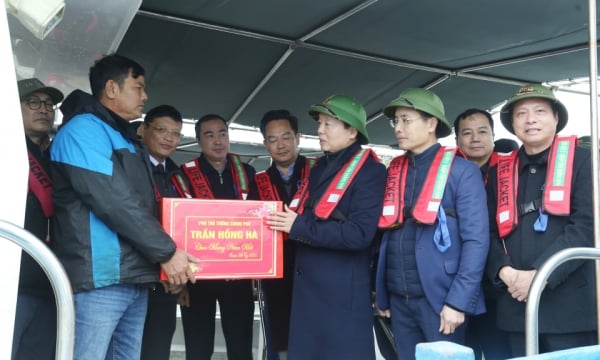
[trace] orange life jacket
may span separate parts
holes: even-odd
[[[541,208],[543,212],[559,216],[569,215],[570,211],[571,184],[573,169],[573,161],[577,140],[577,136],[560,136],[556,135],[548,155],[547,170],[543,198],[541,202]],[[503,238],[510,234],[518,225],[519,208],[517,204],[518,186],[518,149],[507,154],[498,154],[497,171],[497,204],[496,219],[499,236]]]
[[[443,196],[450,170],[457,152],[457,147],[440,147],[436,154],[429,170],[424,184],[415,205],[412,210],[412,215],[415,220],[421,223],[428,224],[433,224],[437,217],[437,215]],[[408,156],[404,154],[392,160],[389,166],[384,195],[383,209],[380,217],[378,226],[381,228],[393,228],[401,225],[404,221],[404,200],[406,184],[406,176],[408,172]]]

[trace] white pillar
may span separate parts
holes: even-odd
[[[28,163],[25,140],[15,73],[6,10],[4,6],[4,10],[0,17],[0,83],[2,87],[0,98],[0,107],[2,111],[2,131],[0,131],[0,165],[3,170],[2,183],[0,187],[0,219],[10,222],[23,228],[25,211],[28,173]],[[3,281],[3,296],[0,296],[0,307],[2,311],[0,317],[0,359],[10,359],[11,352],[19,269],[21,251],[19,247],[8,240],[0,238],[0,271]]]

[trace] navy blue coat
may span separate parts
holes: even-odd
[[[377,227],[378,218],[381,211],[386,174],[384,166],[370,157],[353,180],[336,208],[347,219],[343,220],[334,219],[320,220],[315,217],[311,209],[305,209],[303,214],[297,217],[288,236],[298,242],[295,268],[288,356],[289,360],[322,359],[366,360],[375,358],[373,334],[373,324],[370,275],[371,247]],[[348,160],[361,148],[356,142],[348,148],[320,159],[310,173],[308,190],[312,200],[321,197],[330,183]]]
[[[443,252],[439,250],[433,240],[435,229],[440,225],[437,220],[433,225],[415,224],[411,219],[403,226],[384,233],[377,273],[377,304],[382,309],[389,309],[386,287],[386,248],[393,232],[402,232],[405,226],[416,226],[415,254],[420,283],[427,300],[435,312],[440,313],[444,305],[448,305],[467,314],[478,314],[486,312],[481,287],[481,280],[484,272],[486,259],[489,247],[489,231],[485,190],[479,169],[476,165],[460,157],[455,157],[443,195],[441,207],[445,209],[454,209],[457,216],[446,216],[451,245]],[[420,192],[420,184],[416,190]],[[438,145],[432,151],[437,151]]]

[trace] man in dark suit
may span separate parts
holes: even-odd
[[[394,159],[389,167],[383,209],[379,224],[385,230],[380,251],[376,284],[377,304],[383,316],[390,317],[399,359],[414,359],[416,343],[446,340],[464,344],[467,316],[485,312],[481,283],[488,247],[488,224],[485,192],[479,169],[474,163],[455,155],[457,149],[441,147],[436,140],[451,134],[451,127],[445,116],[443,104],[435,93],[423,89],[407,89],[383,109],[384,113],[390,118],[398,144],[407,153]]]
[[[464,111],[455,118],[454,125],[456,143],[466,158],[479,166],[483,180],[487,181],[489,168],[494,166],[498,156],[495,152],[494,133],[494,124],[491,115],[485,110],[473,108]],[[473,348],[476,360],[480,360],[484,357],[488,360],[501,360],[509,358],[510,354],[507,334],[503,331],[499,330],[496,324],[496,300],[498,296],[498,291],[484,275],[482,284],[487,312],[470,318],[467,325],[466,338],[466,345]],[[510,150],[502,152],[510,152]]]
[[[169,156],[175,151],[180,141],[182,128],[182,115],[177,109],[169,105],[161,105],[152,109],[145,115],[143,123],[139,125],[141,130],[136,133],[142,135],[142,139],[148,150],[148,156],[151,163],[157,198],[166,197],[184,197],[185,195],[179,185],[183,178],[181,170]],[[149,292],[148,305],[143,334],[141,359],[148,360],[168,360],[170,356],[171,341],[176,328],[176,313],[178,293],[181,288],[171,286],[166,282],[160,282]]]
[[[221,317],[221,321],[227,349],[227,360],[252,360],[253,319],[254,311],[253,286],[251,280],[202,280],[184,290],[181,311],[187,360],[211,360],[214,348],[216,301],[218,301]],[[206,114],[195,123],[196,140],[203,153],[199,157],[185,163],[181,167],[189,182],[193,198],[216,199],[258,200],[254,181],[255,169],[242,161],[238,155],[230,153],[228,125],[224,118],[215,114]]]
[[[272,159],[272,165],[266,170],[255,175],[256,181],[261,201],[281,201],[288,205],[296,193],[301,182],[308,177],[313,161],[299,154],[299,147],[300,135],[298,131],[298,119],[287,110],[271,110],[264,114],[260,124],[260,129],[264,139],[263,143]],[[295,242],[286,240],[284,242],[284,275],[283,279],[262,280],[261,283],[265,299],[267,346],[270,355],[268,360],[283,360],[287,354],[292,293],[294,263],[296,248]]]

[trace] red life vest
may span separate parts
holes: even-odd
[[[370,149],[359,149],[337,174],[331,182],[321,198],[318,201],[313,211],[316,217],[324,220],[328,219],[333,212],[340,201],[356,175],[370,156],[379,162],[377,155]],[[308,191],[308,177],[305,177],[290,204],[290,209],[295,210],[302,215],[304,208],[304,203],[309,196]]]
[[[281,199],[275,185],[271,181],[270,177],[266,169],[260,172],[256,173],[255,178],[259,194],[261,200],[270,201],[281,201]],[[300,182],[302,182],[305,178],[307,179],[309,175],[311,167],[314,165],[315,161],[316,160],[307,158],[306,157],[304,166],[302,170],[301,169]]]
[[[42,166],[31,152],[28,152],[29,166],[28,186],[30,190],[40,202],[44,216],[47,218],[53,217],[54,211],[52,200],[52,181]]]
[[[498,158],[501,156],[505,156],[511,153],[509,151],[508,153],[502,152],[492,152],[488,161],[487,170],[484,177],[484,183],[486,186],[488,181],[489,175],[489,170],[498,164]]]
[[[498,154],[497,163],[497,204],[496,221],[498,226],[498,230],[501,237],[508,235],[518,224],[517,193],[518,174],[515,170],[518,166],[518,158],[517,160],[518,149],[505,154]]]
[[[440,147],[435,156],[427,175],[426,179],[412,212],[413,218],[418,222],[431,225],[435,222],[452,165],[457,152],[457,147]],[[404,210],[405,206],[404,202],[406,183],[406,177],[408,170],[408,157],[406,154],[393,159],[389,166],[384,195],[383,207],[378,226],[381,228],[394,228],[404,223]]]
[[[569,215],[570,209],[571,182],[573,173],[573,161],[577,140],[577,136],[560,136],[556,135],[549,152],[548,157],[546,178],[542,203],[542,211],[559,216]],[[518,150],[505,154],[498,154],[497,181],[497,208],[496,219],[499,236],[503,238],[510,234],[518,225],[518,207],[517,203],[518,177]]]
[[[498,163],[498,159],[499,153],[497,152],[492,152],[488,161],[488,168],[490,168],[494,166]],[[500,154],[502,154],[501,152]]]
[[[198,159],[195,159],[182,165],[182,170],[189,180],[195,196],[196,198],[207,199],[214,199],[214,196],[210,187],[208,180],[204,174],[202,173]],[[237,190],[238,195],[238,199],[243,200],[247,198],[249,191],[249,184],[248,177],[240,157],[238,154],[227,154],[228,164],[233,176],[233,180]]]

